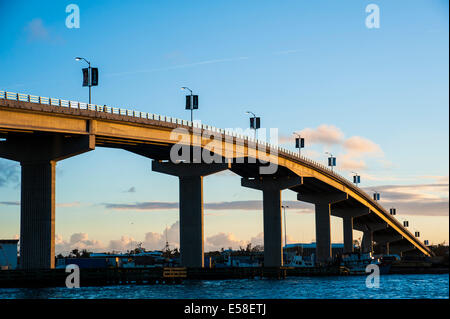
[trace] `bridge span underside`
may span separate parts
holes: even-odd
[[[260,167],[269,165],[253,158],[255,144],[244,138],[233,137],[220,143],[221,149],[207,136],[208,128],[195,128],[170,122],[90,110],[76,109],[0,98],[0,157],[20,162],[21,168],[20,262],[23,269],[54,268],[55,218],[55,168],[58,161],[101,147],[120,148],[150,159],[153,171],[179,177],[180,248],[182,265],[188,267],[203,267],[203,177],[228,169],[241,177],[241,186],[261,190],[263,205],[264,241],[264,267],[278,267],[283,265],[282,236],[281,191],[287,189],[296,192],[298,200],[315,205],[316,257],[319,263],[331,262],[331,242],[330,215],[343,218],[343,233],[345,252],[353,251],[353,230],[363,231],[362,248],[365,252],[375,251],[389,253],[415,252],[419,254],[431,255],[431,251],[365,193],[348,181],[324,167],[293,154],[278,150],[275,155],[268,151],[264,153],[269,161],[278,165],[276,171],[270,174],[261,174]],[[169,158],[172,147],[180,138],[188,141],[192,162],[172,163]],[[224,162],[209,164],[198,159],[199,151],[218,156]],[[171,133],[174,128],[184,128],[187,133],[178,134],[176,138]]]

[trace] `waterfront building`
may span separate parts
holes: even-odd
[[[17,263],[18,259],[17,254],[18,250],[17,248],[19,239],[10,239],[8,240],[0,240],[0,270],[4,270],[15,269],[17,268]]]

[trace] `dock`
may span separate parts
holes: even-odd
[[[345,275],[345,271],[338,267],[328,267],[305,269],[289,267],[266,268],[262,267],[252,267],[208,268],[157,267],[153,268],[120,268],[80,269],[80,286],[96,286],[142,284],[175,284],[183,282],[185,280],[216,280],[239,279],[253,279],[264,278],[283,279],[290,276],[328,276]],[[63,269],[31,270],[22,270],[6,270],[0,271],[0,288],[37,287],[64,287],[66,278],[69,274]]]
[[[332,265],[321,267],[239,267],[205,268],[163,267],[141,268],[80,268],[80,286],[136,285],[167,284],[178,284],[188,280],[218,280],[241,279],[257,279],[268,278],[281,280],[290,277],[309,276],[349,276],[349,271],[345,267]],[[28,270],[16,269],[18,270],[0,270],[0,288],[65,287],[66,277],[71,274],[62,269]],[[391,268],[388,274],[437,274],[448,273],[448,267],[421,267],[410,265],[397,265]]]

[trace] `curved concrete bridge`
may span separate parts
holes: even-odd
[[[0,91],[0,157],[20,162],[22,171],[21,184],[20,254],[22,268],[54,268],[55,208],[55,168],[57,161],[102,147],[120,148],[152,159],[152,171],[179,176],[180,236],[181,263],[187,267],[203,267],[203,176],[228,169],[242,177],[241,186],[261,190],[263,198],[264,238],[264,267],[278,267],[283,265],[282,240],[281,190],[289,189],[297,193],[298,199],[315,205],[316,255],[318,261],[324,263],[331,260],[330,215],[343,218],[344,250],[350,252],[353,248],[352,229],[363,231],[362,247],[365,252],[373,251],[375,244],[385,253],[403,253],[411,250],[423,255],[432,255],[431,251],[366,193],[346,179],[320,164],[287,150],[237,134],[205,125],[199,125],[183,120],[153,114],[57,99]],[[182,160],[172,161],[174,157],[179,158],[181,153],[185,156]]]

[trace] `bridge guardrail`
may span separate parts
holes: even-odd
[[[215,132],[246,141],[255,143],[271,149],[276,149],[278,153],[291,159],[299,161],[312,167],[326,174],[327,176],[340,182],[350,189],[354,190],[393,221],[397,226],[409,235],[414,241],[418,242],[411,232],[402,226],[401,223],[394,218],[379,204],[375,201],[363,190],[352,183],[344,177],[322,164],[318,162],[300,155],[297,153],[277,145],[273,145],[264,141],[258,140],[246,135],[236,133],[236,131],[221,129],[208,125],[181,119],[151,113],[143,112],[120,108],[111,107],[104,105],[90,104],[82,102],[59,99],[5,91],[0,91],[0,99],[14,100],[68,108],[72,108],[122,115],[136,118],[141,118],[182,125]]]
[[[344,177],[338,174],[322,164],[315,161],[299,155],[295,152],[266,142],[267,141],[258,140],[246,135],[236,133],[235,131],[217,128],[213,126],[198,123],[172,117],[143,112],[120,108],[117,108],[104,105],[90,104],[82,102],[52,98],[6,91],[0,91],[0,98],[41,104],[55,106],[102,112],[127,116],[154,120],[194,127],[219,133],[238,138],[274,149],[278,151],[300,159],[310,164],[320,168],[337,177],[344,179]]]

